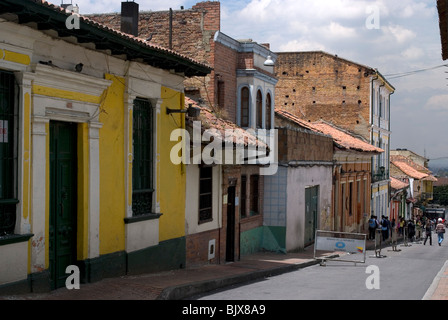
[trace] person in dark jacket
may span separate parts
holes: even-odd
[[[375,239],[375,230],[377,229],[378,225],[377,221],[376,216],[372,215],[370,219],[369,220],[369,240],[371,240]]]
[[[432,223],[430,219],[426,219],[425,226],[424,224],[425,236],[424,242],[423,244],[425,245],[429,237],[429,242],[432,247]]]

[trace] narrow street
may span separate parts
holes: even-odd
[[[440,247],[437,245],[436,236],[433,236],[433,244],[412,243],[412,245],[406,247],[399,244],[395,253],[390,246],[380,253],[386,257],[379,258],[375,257],[374,251],[368,251],[365,264],[335,261],[328,261],[325,266],[317,265],[252,283],[200,297],[195,297],[199,300],[420,300],[424,298],[426,293],[431,294],[432,284],[447,260],[448,254],[448,244],[446,240]],[[367,289],[366,282],[372,283],[371,278],[373,274],[367,267],[377,266],[379,278],[379,289]]]

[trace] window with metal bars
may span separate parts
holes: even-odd
[[[250,92],[248,87],[243,87],[241,90],[241,118],[240,125],[243,127],[249,127],[249,119],[250,111],[249,113],[250,105]]]
[[[213,168],[209,166],[200,166],[199,193],[199,223],[202,223],[211,221],[213,217],[212,215],[213,199]]]
[[[257,128],[262,128],[263,126],[262,119],[263,121],[263,107],[262,94],[260,90],[258,90],[256,100],[256,106],[257,124]]]
[[[240,206],[241,214],[241,218],[245,218],[247,215],[247,177],[246,175],[242,175],[241,178],[241,197]]]
[[[139,216],[152,213],[154,185],[153,181],[154,173],[154,156],[153,109],[149,100],[138,98],[134,100],[133,111],[133,159],[132,186],[133,190],[132,197],[132,206],[133,216]]]
[[[17,131],[17,111],[15,107],[15,81],[14,74],[6,71],[0,71],[0,236],[14,233],[16,218],[16,204],[19,202],[17,198]]]
[[[250,178],[250,214],[251,216],[259,214],[259,175],[251,175]]]

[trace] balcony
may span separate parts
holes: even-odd
[[[372,173],[372,183],[381,181],[389,179],[389,171],[384,169],[386,168],[385,167],[381,167],[376,170],[373,170]]]

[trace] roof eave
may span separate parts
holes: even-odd
[[[66,26],[66,20],[72,14],[57,6],[48,4],[44,5],[30,0],[2,0],[0,3],[0,14],[9,13],[17,15],[18,19],[17,23],[22,24],[31,22],[35,22],[37,30],[47,30],[51,29],[55,30],[60,38],[72,36],[77,38],[78,43],[85,43],[89,42],[94,43],[96,50],[105,50],[109,49],[113,55],[125,55],[128,60],[140,59],[149,65],[167,70],[173,70],[177,73],[183,73],[186,77],[197,76],[204,76],[210,73],[212,68],[189,59],[167,49],[150,46],[141,39],[135,38],[106,27],[102,27],[97,23],[81,17],[79,29],[68,29]]]

